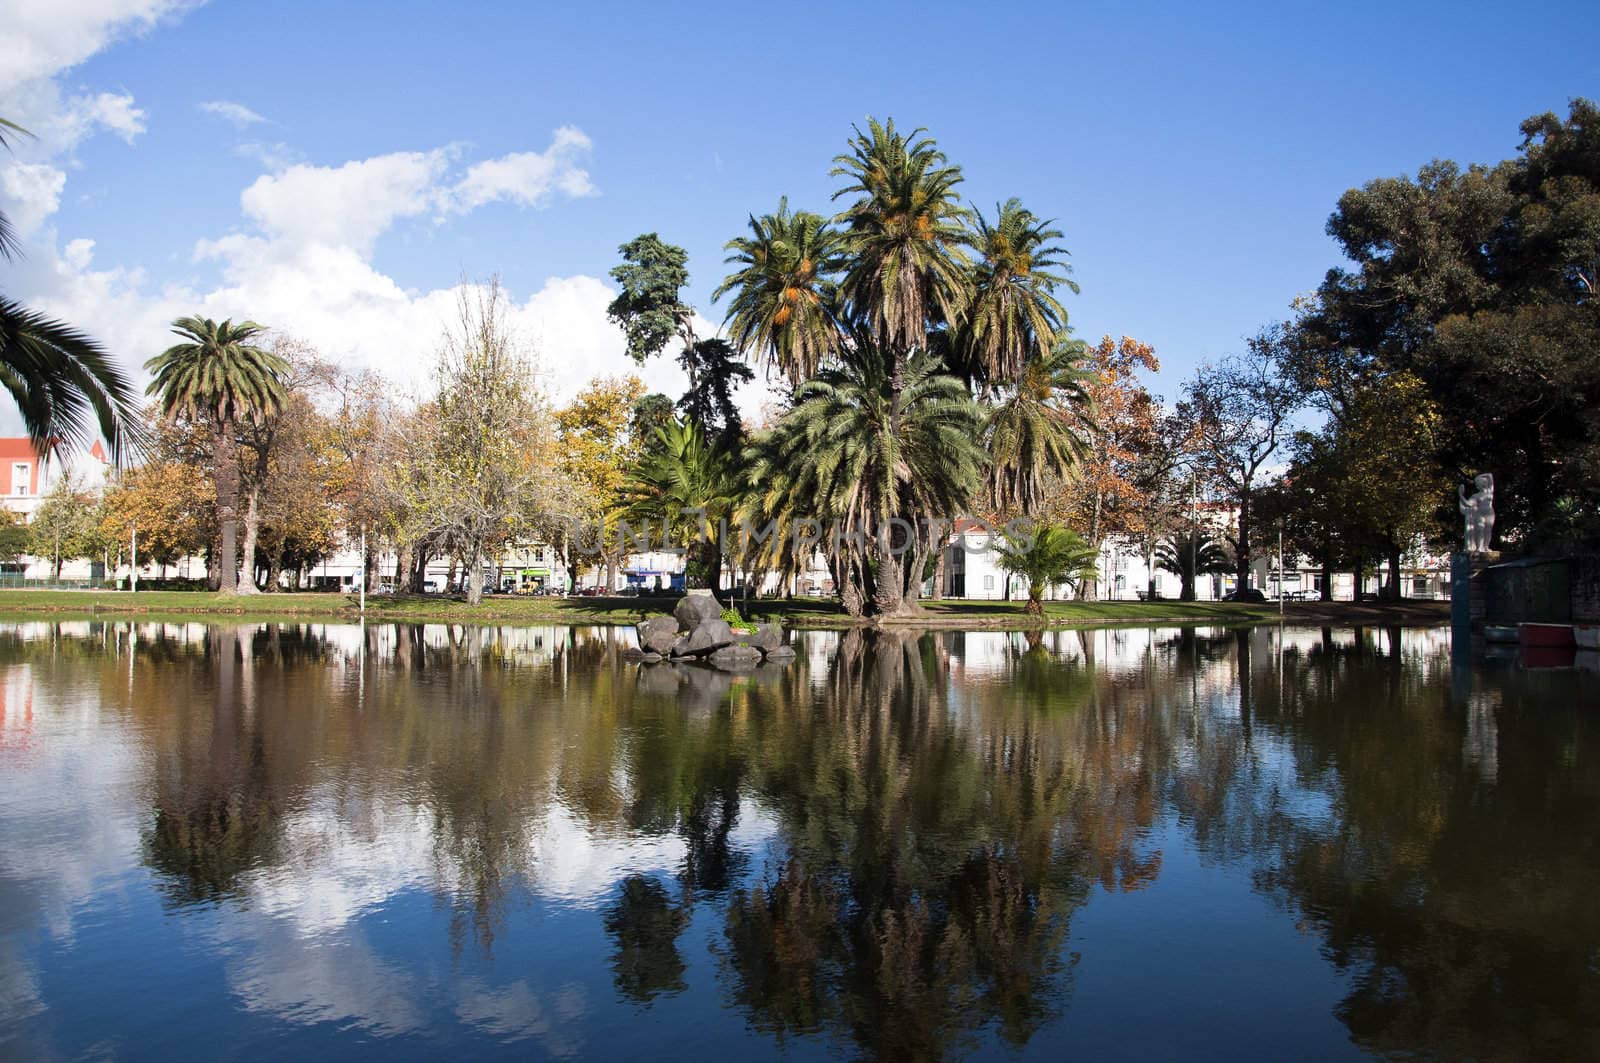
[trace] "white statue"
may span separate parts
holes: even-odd
[[[1465,518],[1465,532],[1466,548],[1469,553],[1489,553],[1494,520],[1493,496],[1494,490],[1492,473],[1479,473],[1474,480],[1476,491],[1471,497],[1466,496],[1464,487],[1458,486],[1459,509]]]

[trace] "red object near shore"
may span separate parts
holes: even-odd
[[[1518,652],[1521,666],[1526,669],[1566,669],[1575,667],[1578,651],[1572,647],[1538,646],[1523,645]]]
[[[1522,623],[1518,627],[1520,644],[1525,647],[1550,648],[1567,648],[1576,646],[1576,642],[1572,625],[1563,624]]]

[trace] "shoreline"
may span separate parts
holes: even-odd
[[[749,602],[747,616],[776,621],[793,630],[842,630],[860,627],[943,630],[1034,630],[1084,626],[1215,624],[1274,624],[1280,621],[1277,603],[1098,601],[1048,601],[1044,617],[1027,616],[1021,602],[939,600],[921,603],[918,615],[880,620],[849,617],[830,601],[799,599]],[[279,593],[226,597],[212,592],[49,590],[0,590],[0,620],[43,617],[136,618],[169,621],[360,621],[359,607],[354,596],[324,593]],[[577,598],[490,596],[474,607],[456,598],[402,595],[369,595],[366,620],[375,623],[442,623],[488,625],[584,624],[631,627],[650,615],[671,612],[677,598],[599,597]],[[1398,602],[1286,602],[1282,622],[1299,624],[1432,626],[1449,622],[1449,601],[1409,600]]]

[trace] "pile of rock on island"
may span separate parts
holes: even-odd
[[[776,662],[794,658],[795,652],[781,627],[775,624],[759,624],[752,633],[737,633],[722,617],[722,608],[710,593],[689,593],[678,603],[673,616],[653,617],[636,626],[639,648],[628,648],[624,656],[646,662],[702,660],[720,667],[751,666],[761,661]]]

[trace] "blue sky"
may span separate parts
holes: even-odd
[[[160,349],[160,323],[183,309],[252,316],[302,335],[333,356],[419,380],[458,279],[502,274],[562,392],[593,372],[626,370],[619,341],[603,322],[604,282],[619,243],[650,229],[690,250],[693,300],[709,319],[725,241],[786,193],[794,206],[829,209],[829,161],[868,113],[927,127],[967,176],[967,197],[986,210],[1011,194],[1060,223],[1083,293],[1067,301],[1078,335],[1129,334],[1156,344],[1166,393],[1198,362],[1227,353],[1339,260],[1322,227],[1340,191],[1374,177],[1412,172],[1433,157],[1492,162],[1515,153],[1520,119],[1600,92],[1600,29],[1579,4],[1239,5],[1211,14],[1187,5],[948,4],[626,5],[216,3],[173,7],[160,0],[106,0],[90,15],[31,0],[0,0],[22,40],[0,44],[0,110],[43,134],[0,165],[0,201],[28,221],[29,260],[0,270],[0,288],[84,324],[132,363]],[[655,366],[649,382],[672,388],[671,367]]]

